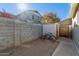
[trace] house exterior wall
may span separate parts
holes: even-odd
[[[74,29],[75,25],[78,25],[79,27],[79,6],[78,9],[76,13],[75,17],[72,18],[72,26]]]
[[[72,31],[73,31],[72,34],[72,38],[76,48],[78,52],[79,55],[79,27],[75,27]]]
[[[42,33],[41,29],[41,27],[42,29],[41,24],[30,23],[20,22],[12,21],[12,19],[5,18],[1,18],[0,16],[0,51],[4,49],[17,46],[22,45],[22,43],[23,43],[34,40],[41,36],[41,31]]]
[[[76,15],[73,20],[72,18],[73,21],[72,26],[72,38],[75,44],[76,48],[79,54],[79,11],[77,11]]]
[[[77,12],[77,24],[79,27],[79,9]]]
[[[42,18],[40,14],[39,16],[39,14],[32,11],[27,11],[25,12],[24,12],[17,16],[17,18],[18,18],[24,21],[28,22],[39,23],[39,20],[40,22]]]
[[[76,48],[78,52],[79,55],[79,4],[78,3],[74,3],[71,5],[70,16],[72,19],[72,38]]]

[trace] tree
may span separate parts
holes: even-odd
[[[60,19],[57,15],[52,13],[47,13],[49,14],[46,14],[43,16],[42,23],[56,23],[60,21]]]

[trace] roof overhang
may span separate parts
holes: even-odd
[[[71,4],[70,13],[70,18],[74,18],[78,9],[79,5],[78,3],[73,3]]]

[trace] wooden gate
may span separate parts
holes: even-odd
[[[65,37],[69,37],[69,25],[65,25],[67,24],[63,25],[60,25],[59,28],[59,36],[60,36],[63,37],[61,36]]]

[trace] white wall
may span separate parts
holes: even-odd
[[[76,15],[73,20],[73,17],[72,20],[72,26],[74,29],[75,25],[78,25],[79,27],[79,11],[77,11]]]
[[[43,35],[46,33],[51,33],[56,36],[56,24],[43,24]]]
[[[77,23],[79,27],[79,11],[77,11]]]

